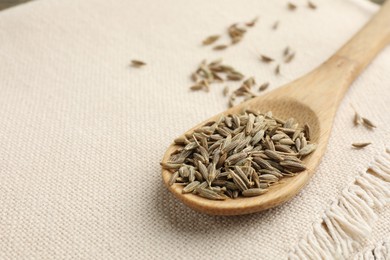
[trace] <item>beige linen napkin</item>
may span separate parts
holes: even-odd
[[[223,57],[226,62],[249,76],[253,75],[258,82],[271,81],[271,90],[308,72],[331,55],[371,17],[378,7],[364,1],[317,0],[317,10],[308,9],[304,0],[296,0],[297,9],[293,12],[287,10],[286,1],[230,0],[199,1],[161,0],[108,1],[104,0],[75,0],[59,1],[40,0],[0,12],[0,259],[284,259],[297,253],[312,229],[331,206],[331,202],[342,198],[342,191],[353,184],[356,177],[383,155],[390,136],[390,49],[384,50],[350,88],[338,111],[327,152],[312,180],[302,192],[288,203],[262,213],[233,217],[218,217],[199,214],[181,204],[170,195],[162,184],[159,162],[172,139],[195,124],[225,109],[227,101],[222,95],[222,86],[214,86],[209,93],[189,93],[189,75],[201,60]],[[224,51],[216,52],[199,44],[207,35],[223,33],[231,23],[249,21],[259,15],[259,23],[246,34],[242,42]],[[390,209],[384,196],[383,208],[372,211],[377,220],[361,242],[353,241],[354,249],[335,257],[353,256],[360,248],[374,246],[383,241],[390,232]],[[256,55],[263,53],[280,59],[282,50],[288,45],[297,53],[291,64],[281,66],[281,76],[273,76],[273,68],[259,62]],[[379,126],[373,131],[352,125],[353,112],[350,103]],[[350,149],[351,142],[370,141],[374,144],[362,150]],[[130,59],[141,59],[148,64],[140,69],[129,68]],[[277,19],[281,23],[275,32],[270,27]],[[384,180],[381,187],[388,187]]]

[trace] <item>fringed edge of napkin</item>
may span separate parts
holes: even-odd
[[[384,207],[390,200],[390,149],[386,149],[384,153],[376,158],[366,171],[360,174],[356,177],[354,182],[344,189],[339,197],[329,205],[323,213],[321,218],[312,225],[311,229],[290,251],[288,255],[288,259],[336,259],[349,257],[358,246],[360,241],[371,234],[377,215],[375,209]]]
[[[353,260],[358,260],[375,259],[379,259],[377,260],[384,259],[390,259],[390,234],[388,234],[387,238],[378,243],[373,247],[372,246],[363,250],[360,252],[354,255]]]

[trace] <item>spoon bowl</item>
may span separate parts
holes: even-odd
[[[317,144],[317,149],[311,154],[302,160],[308,169],[293,177],[285,177],[276,184],[270,187],[267,193],[254,197],[241,197],[219,201],[209,200],[194,194],[182,194],[183,186],[175,184],[171,186],[168,184],[172,173],[167,170],[162,170],[163,180],[170,192],[188,206],[200,212],[215,215],[235,215],[246,214],[261,211],[278,205],[292,198],[308,183],[325,152],[327,144],[331,131],[334,118],[339,104],[348,88],[354,80],[369,63],[390,41],[390,1],[387,1],[378,13],[346,44],[330,58],[317,68],[306,75],[286,85],[264,95],[252,99],[212,117],[190,129],[182,135],[191,133],[197,128],[211,121],[215,121],[222,115],[239,114],[248,109],[265,113],[270,110],[277,117],[283,119],[293,118],[301,125],[308,123],[311,128],[311,141]],[[179,147],[172,143],[167,150],[162,160],[165,163],[169,161],[170,155]]]
[[[320,160],[316,159],[320,153],[322,143],[326,144],[326,140],[320,139],[320,123],[315,113],[307,106],[291,98],[282,98],[276,99],[271,95],[266,95],[234,107],[203,122],[186,132],[190,133],[195,129],[205,124],[210,121],[215,121],[222,115],[237,114],[247,109],[264,112],[271,111],[280,118],[295,118],[300,125],[309,124],[313,133],[311,139],[313,143],[318,143],[318,148],[303,160],[308,169],[293,177],[288,177],[284,178],[276,184],[269,187],[269,191],[261,196],[253,197],[239,197],[236,199],[230,199],[223,201],[208,200],[197,195],[189,194],[182,194],[183,185],[168,185],[172,173],[163,169],[163,179],[169,190],[179,199],[187,205],[198,211],[218,215],[234,215],[245,214],[260,211],[277,205],[293,197],[305,184],[310,177],[314,174],[314,170]],[[171,153],[177,149],[178,145],[172,144],[167,150],[162,161],[167,163]]]

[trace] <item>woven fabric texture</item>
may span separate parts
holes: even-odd
[[[269,211],[244,216],[220,217],[199,214],[186,207],[171,196],[163,185],[159,163],[165,150],[173,139],[195,124],[227,108],[227,99],[222,96],[222,86],[213,86],[210,93],[199,92],[191,93],[189,75],[203,59],[211,60],[220,57],[246,75],[255,77],[258,82],[270,81],[269,91],[308,72],[323,62],[354,34],[379,8],[367,1],[337,0],[317,0],[317,10],[308,9],[304,0],[296,0],[298,7],[294,12],[287,10],[285,1],[231,0],[197,1],[163,0],[83,0],[52,1],[39,0],[0,12],[0,259],[285,259],[291,248],[310,228],[322,212],[360,172],[365,170],[374,157],[384,151],[390,137],[390,48],[385,49],[352,85],[338,111],[327,151],[312,181],[291,201]],[[221,42],[227,41],[226,28],[234,22],[248,22],[259,15],[259,23],[247,32],[242,42],[224,51],[216,52],[200,44],[207,35],[224,33]],[[273,74],[274,67],[259,63],[258,54],[267,54],[281,60],[283,50],[287,45],[297,53],[291,64],[282,65],[280,77]],[[387,205],[378,214],[376,225],[365,246],[374,245],[390,232],[390,209]],[[379,126],[373,131],[353,126],[352,120],[354,113],[351,104]],[[130,59],[141,59],[148,64],[140,69],[130,68]],[[351,142],[374,142],[363,150],[351,149]],[[270,29],[276,20],[280,22],[277,31]]]

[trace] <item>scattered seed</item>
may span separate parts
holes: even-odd
[[[311,9],[316,9],[317,7],[315,4],[310,1],[308,1],[308,7]]]
[[[242,83],[244,84],[241,84],[249,89],[256,84],[254,77],[251,77],[247,79]]]
[[[206,89],[204,85],[198,84],[192,86],[189,88],[193,91],[203,90]]]
[[[197,83],[189,88],[194,91],[198,91],[202,90],[208,92],[211,84],[216,83],[223,82],[224,80],[220,74],[225,74],[229,80],[234,80],[238,81],[243,79],[244,75],[233,68],[229,66],[222,64],[222,59],[218,59],[207,64],[207,61],[202,61],[198,68],[191,75],[191,79]]]
[[[212,75],[215,82],[223,82],[224,81],[217,73],[213,72],[212,71]]]
[[[356,148],[363,148],[371,144],[371,142],[367,142],[365,143],[353,143],[352,146]]]
[[[218,45],[212,48],[215,50],[223,50],[227,48],[229,46],[225,45]]]
[[[290,52],[290,48],[288,46],[284,49],[283,53],[283,55],[285,58],[288,54],[289,55]]]
[[[131,66],[137,68],[141,67],[146,65],[146,63],[142,61],[138,60],[131,60]]]
[[[266,63],[270,63],[270,62],[274,61],[274,59],[264,55],[261,55],[260,58],[261,61]]]
[[[280,65],[278,64],[275,68],[275,72],[274,70],[275,75],[280,75]]]
[[[247,27],[252,27],[257,23],[258,19],[258,17],[255,17],[253,20],[247,23],[246,24]]]
[[[235,73],[231,73],[227,74],[227,79],[230,80],[235,81],[239,81],[243,79],[244,77],[242,75]]]
[[[291,3],[290,1],[287,6],[288,9],[292,11],[296,9],[298,7],[296,5]]]
[[[210,45],[217,41],[220,37],[220,35],[212,35],[203,40],[202,44],[205,45]]]
[[[367,127],[368,128],[376,128],[376,127],[371,121],[366,118],[362,117],[363,125]]]
[[[272,24],[272,29],[275,30],[277,30],[279,26],[279,21],[275,21],[273,25]]]
[[[285,57],[284,61],[285,63],[289,63],[294,59],[295,55],[295,53],[293,52],[289,54]]]
[[[236,23],[232,25],[228,28],[228,34],[231,39],[231,43],[234,44],[235,44],[241,41],[246,32],[246,29],[238,27],[238,26]]]
[[[198,81],[198,77],[197,73],[192,73],[190,78],[192,78],[190,79],[194,82],[197,82]]]
[[[363,122],[363,120],[361,116],[355,111],[354,121],[354,125],[356,126],[362,124]]]
[[[267,82],[263,83],[263,84],[259,86],[259,91],[265,91],[269,86],[269,82]]]
[[[223,60],[222,58],[219,58],[215,60],[211,62],[210,62],[209,66],[211,67],[216,66],[221,64]]]

